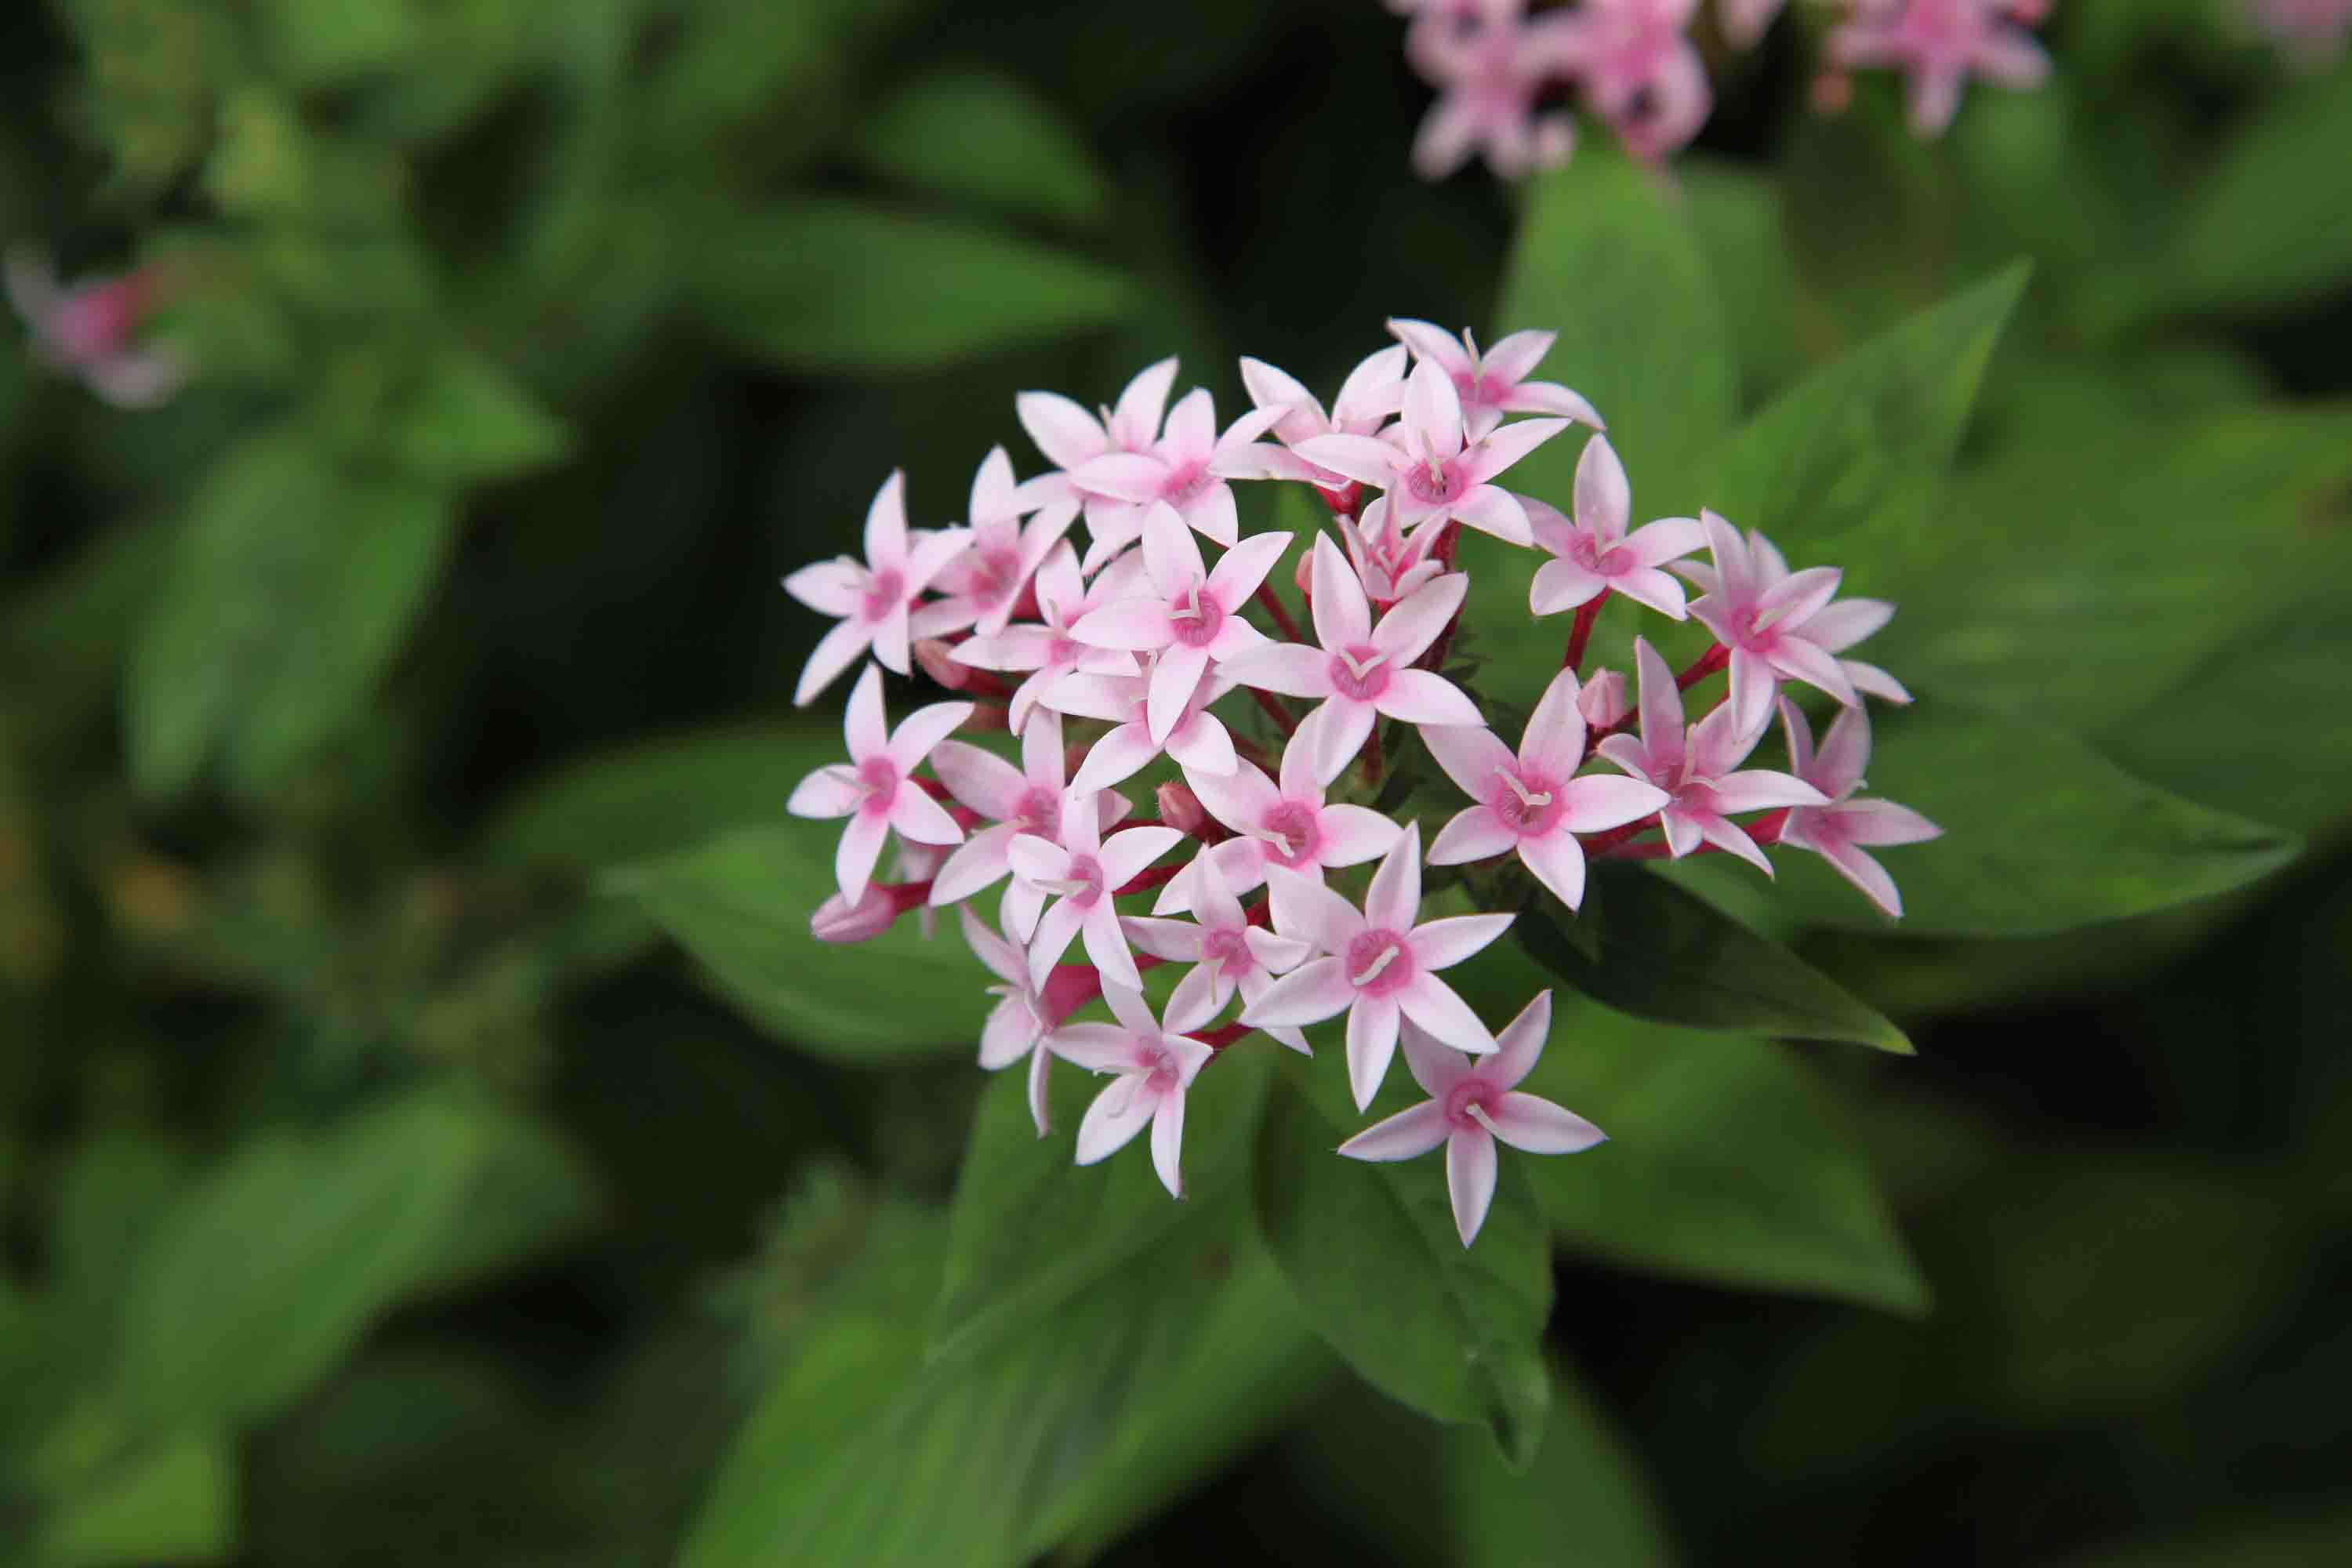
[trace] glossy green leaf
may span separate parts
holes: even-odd
[[[1631,1016],[1694,1028],[1788,1038],[1845,1041],[1906,1055],[1913,1049],[1901,1029],[1785,948],[1751,931],[1693,892],[1647,870],[1623,867],[1619,874],[1595,876],[1585,921],[1599,930],[1597,956],[1570,939],[1554,913],[1543,904],[1522,913],[1513,929],[1536,960],[1567,985]]]
[[[1109,182],[1079,132],[1061,117],[1055,106],[1011,77],[984,68],[950,65],[914,78],[885,100],[848,145],[849,156],[877,175],[927,191],[1076,225],[1093,223],[1108,203]]]
[[[187,787],[216,746],[240,787],[262,785],[355,713],[391,658],[430,587],[450,539],[451,512],[436,489],[341,469],[321,449],[299,434],[282,431],[252,438],[220,460],[193,500],[175,569],[133,655],[127,704],[133,773],[144,792],[168,795]]]
[[[1111,1082],[1060,1062],[1053,1068],[1049,1134],[1039,1137],[1027,1105],[1026,1060],[995,1076],[975,1121],[952,1208],[936,1331],[942,1343],[1032,1315],[1112,1271],[1153,1245],[1182,1217],[1186,1206],[1171,1200],[1153,1170],[1145,1136],[1102,1165],[1082,1168],[1074,1163],[1073,1139],[1086,1108]],[[1265,1085],[1269,1041],[1220,1055],[1189,1092],[1182,1164],[1187,1204],[1214,1201],[1247,1176]]]
[[[809,930],[810,914],[835,886],[833,859],[837,824],[789,821],[775,826],[740,828],[683,853],[612,872],[609,889],[630,896],[700,963],[718,988],[759,1024],[804,1048],[847,1061],[868,1062],[920,1054],[968,1055],[974,1050],[990,1001],[983,988],[993,980],[951,928],[927,941],[912,914],[876,939],[846,946],[819,942]]]
[[[324,1134],[262,1133],[160,1220],[134,1268],[125,1305],[120,1391],[126,1408],[146,1426],[164,1430],[252,1418],[280,1407],[331,1365],[427,1267],[445,1240],[464,1194],[477,1147],[477,1123],[460,1100],[422,1091],[364,1114]]]
[[[2148,912],[2245,886],[2280,868],[2299,852],[2295,839],[2276,829],[2192,803],[2133,777],[2072,736],[1927,693],[1913,710],[1874,710],[1874,743],[1868,771],[1870,792],[1920,810],[1945,831],[1937,841],[1876,851],[1904,895],[1904,935],[2030,936]],[[1776,850],[1777,895],[1795,916],[1816,924],[1885,931],[1893,924],[1813,855]]]
[[[513,478],[545,468],[565,455],[569,441],[563,426],[498,365],[471,351],[450,347],[430,356],[419,382],[397,414],[391,439],[394,459],[410,473],[427,481],[457,485]]]
[[[813,202],[730,229],[704,257],[699,293],[709,325],[743,352],[783,369],[831,373],[883,373],[934,366],[969,355],[1100,327],[1121,317],[1134,303],[1133,289],[1121,273],[1071,254],[956,221],[916,216],[849,202]]]
[[[38,1563],[57,1568],[138,1568],[141,1564],[219,1563],[237,1551],[238,1522],[237,1470],[234,1444],[218,1436],[190,1433],[124,1456],[88,1478],[53,1509],[40,1530]]]
[[[1553,1297],[1549,1247],[1519,1162],[1505,1153],[1492,1207],[1473,1246],[1463,1247],[1451,1213],[1442,1152],[1409,1163],[1372,1163],[1338,1158],[1332,1151],[1362,1125],[1420,1097],[1402,1070],[1362,1120],[1347,1105],[1344,1078],[1329,1061],[1284,1066],[1262,1119],[1255,1196],[1262,1234],[1307,1316],[1343,1361],[1385,1394],[1438,1420],[1484,1426],[1510,1465],[1524,1469],[1542,1440],[1550,1392],[1539,1344]]]
[[[1542,1447],[1527,1475],[1512,1475],[1483,1446],[1457,1438],[1450,1442],[1447,1470],[1458,1568],[1513,1568],[1565,1559],[1588,1568],[1662,1568],[1676,1560],[1661,1512],[1634,1457],[1596,1398],[1569,1370],[1554,1375],[1551,1412]]]
[[[2024,288],[2028,268],[2020,263],[1856,348],[1782,394],[1708,456],[1701,469],[1700,500],[1742,528],[1760,529],[1799,565],[1830,563],[1844,567],[1852,592],[1879,592],[1891,564],[1918,547],[1918,536],[1967,420],[1991,353]]]
[[[2343,178],[2343,149],[2352,143],[2352,97],[2339,77],[2318,75],[2295,93],[2280,95],[2231,139],[2199,181],[2175,220],[2172,241],[2151,264],[2147,303],[2161,309],[2265,310],[2294,306],[2338,290],[2352,262],[2352,191]]]

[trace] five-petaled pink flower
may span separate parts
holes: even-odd
[[[1072,477],[1082,490],[1129,503],[1125,508],[1088,509],[1087,521],[1093,540],[1084,566],[1090,573],[1139,537],[1149,509],[1163,503],[1192,529],[1229,548],[1238,538],[1238,509],[1228,480],[1265,477],[1265,459],[1255,445],[1279,416],[1275,410],[1255,409],[1219,435],[1213,396],[1205,388],[1197,388],[1181,399],[1169,414],[1164,436],[1146,452],[1111,452],[1086,463]]]
[[[1240,361],[1241,375],[1255,406],[1279,415],[1269,432],[1284,447],[1294,448],[1304,440],[1332,434],[1374,436],[1400,409],[1410,354],[1400,343],[1369,355],[1349,374],[1328,414],[1305,385],[1271,364],[1246,356]],[[1292,451],[1261,448],[1258,455],[1267,477],[1307,481],[1329,491],[1342,491],[1351,481],[1345,476],[1318,467]]]
[[[1011,871],[1010,842],[1023,834],[1058,839],[1066,792],[1064,735],[1059,713],[1042,710],[1022,735],[1023,767],[1018,769],[988,751],[958,741],[943,741],[931,753],[931,767],[952,797],[992,825],[975,832],[951,853],[935,875],[929,902],[935,908],[960,902],[985,889]],[[1034,931],[1045,895],[1032,885],[1016,879],[1006,887],[1002,915],[1005,929],[1024,940]],[[1124,797],[1107,790],[1096,793],[1097,831],[1108,829],[1132,808]]]
[[[790,796],[786,809],[796,816],[825,819],[849,817],[835,855],[836,876],[842,898],[851,906],[860,904],[889,830],[924,844],[954,845],[963,841],[962,828],[909,777],[937,745],[972,714],[972,703],[940,703],[915,710],[892,732],[887,729],[879,668],[869,665],[852,692],[844,724],[851,763],[823,766],[803,778]]]
[[[1314,437],[1298,444],[1298,452],[1312,462],[1388,493],[1392,523],[1415,531],[1452,520],[1521,546],[1533,542],[1526,512],[1517,498],[1491,482],[1526,455],[1569,426],[1564,418],[1530,419],[1506,426],[1466,444],[1462,405],[1450,375],[1435,363],[1423,360],[1408,377],[1401,420],[1382,437],[1339,435]]]
[[[1322,702],[1298,729],[1297,740],[1311,735],[1315,776],[1325,784],[1335,778],[1370,734],[1379,715],[1422,726],[1480,724],[1476,704],[1438,673],[1410,668],[1459,613],[1468,582],[1460,573],[1439,577],[1394,606],[1374,626],[1364,588],[1328,536],[1318,536],[1314,552],[1312,616],[1321,647],[1295,644],[1266,645],[1227,659],[1222,672],[1235,682]]]
[[[979,1063],[985,1070],[997,1071],[1028,1056],[1027,1099],[1039,1136],[1049,1131],[1048,1074],[1052,1053],[1046,1038],[1055,1023],[1028,973],[1027,959],[1018,944],[988,927],[965,904],[959,911],[967,943],[997,980],[986,992],[998,999],[983,1026],[980,1043]]]
[[[1184,1031],[1200,1026],[1207,1017],[1190,1016],[1171,1000],[1165,1028],[1152,1015],[1139,989],[1106,979],[1102,993],[1118,1024],[1066,1024],[1048,1037],[1055,1053],[1094,1072],[1118,1075],[1090,1104],[1076,1136],[1076,1163],[1082,1165],[1098,1163],[1131,1141],[1148,1121],[1152,1126],[1151,1152],[1156,1172],[1171,1196],[1181,1199],[1181,1153],[1187,1089],[1214,1052]]]
[[[1180,365],[1173,356],[1148,365],[1127,384],[1115,408],[1104,408],[1098,417],[1067,396],[1034,390],[1016,395],[1016,416],[1036,447],[1057,468],[1027,482],[1024,489],[1042,503],[1075,499],[1085,507],[1090,531],[1100,531],[1106,515],[1127,510],[1129,503],[1104,494],[1087,491],[1073,477],[1087,463],[1111,453],[1148,453],[1157,440],[1167,401]],[[1093,560],[1088,574],[1104,563]]]
[[[1706,591],[1687,608],[1729,651],[1729,684],[1736,728],[1749,731],[1767,724],[1781,678],[1813,685],[1849,708],[1859,704],[1862,692],[1906,704],[1911,696],[1893,677],[1876,667],[1835,657],[1887,624],[1895,606],[1883,601],[1857,598],[1832,604],[1843,577],[1841,569],[1824,566],[1791,573],[1778,549],[1753,529],[1745,538],[1717,513],[1702,511],[1714,566],[1679,562],[1675,569]]]
[[[1411,535],[1391,524],[1389,500],[1384,495],[1365,505],[1360,520],[1335,516],[1348,558],[1372,606],[1384,611],[1444,573],[1446,567],[1433,554],[1436,534],[1428,529]],[[1311,560],[1302,559],[1302,566],[1311,571]],[[1310,586],[1302,575],[1301,587]]]
[[[1681,517],[1656,520],[1630,533],[1631,488],[1622,465],[1605,437],[1597,435],[1590,439],[1579,461],[1574,486],[1574,521],[1543,502],[1525,501],[1536,542],[1556,558],[1538,568],[1530,585],[1529,603],[1531,613],[1541,617],[1574,609],[1612,590],[1678,621],[1687,614],[1682,584],[1659,568],[1699,550],[1707,541],[1699,520]]]
[[[1508,334],[1481,354],[1472,332],[1465,329],[1458,339],[1428,321],[1391,319],[1386,327],[1421,362],[1434,363],[1454,383],[1469,441],[1484,440],[1509,413],[1558,416],[1599,430],[1604,427],[1601,417],[1587,398],[1561,384],[1528,380],[1557,340],[1555,331],[1524,331]]]
[[[1705,121],[1712,108],[1712,95],[1702,58],[1686,35],[1698,0],[1585,0],[1563,23],[1568,37],[1561,48],[1570,58],[1591,110],[1613,128],[1628,151],[1640,159],[1656,162],[1687,143]]]
[[[1572,669],[1556,675],[1530,716],[1517,756],[1486,727],[1428,730],[1423,739],[1449,778],[1477,804],[1455,816],[1433,841],[1428,858],[1432,865],[1462,864],[1514,851],[1532,873],[1571,910],[1580,906],[1586,881],[1586,858],[1576,835],[1618,827],[1649,816],[1667,805],[1667,794],[1652,784],[1607,774],[1575,776],[1584,759],[1586,727],[1578,705],[1579,685]]]
[[[968,549],[940,570],[931,585],[945,597],[915,612],[912,629],[916,637],[936,637],[971,626],[983,636],[1003,632],[1038,568],[1076,517],[1077,501],[1061,498],[1040,509],[1036,499],[1016,484],[1008,454],[1000,447],[992,449],[975,474],[970,501]],[[1036,514],[1024,527],[1023,518]]]
[[[1027,674],[1009,701],[1008,722],[1013,732],[1024,732],[1035,704],[1056,686],[1073,675],[1134,677],[1139,668],[1131,655],[1091,647],[1070,635],[1074,624],[1093,609],[1116,601],[1132,591],[1141,568],[1139,560],[1131,571],[1117,568],[1100,574],[1090,585],[1082,577],[1075,552],[1066,541],[1049,552],[1033,582],[1039,624],[1011,625],[992,635],[977,636],[953,647],[950,655],[955,661],[987,669]]]
[[[1551,993],[1544,990],[1497,1037],[1499,1050],[1480,1059],[1465,1058],[1407,1023],[1402,1034],[1408,1068],[1430,1099],[1370,1127],[1339,1147],[1339,1154],[1364,1161],[1387,1162],[1416,1158],[1444,1142],[1449,1192],[1459,1237],[1465,1248],[1472,1244],[1489,1209],[1497,1176],[1496,1139],[1532,1154],[1580,1152],[1606,1140],[1599,1128],[1554,1103],[1516,1089],[1534,1067],[1546,1043],[1551,1019]]]
[[[1829,798],[1830,805],[1791,810],[1782,828],[1780,842],[1818,853],[1890,917],[1901,918],[1903,903],[1892,878],[1864,847],[1886,847],[1929,841],[1941,836],[1942,829],[1917,812],[1885,800],[1853,798],[1862,786],[1872,743],[1868,717],[1860,706],[1841,711],[1815,755],[1808,721],[1793,703],[1784,699],[1780,707],[1794,772]]]
[[[1180,842],[1183,836],[1175,829],[1158,826],[1129,828],[1104,838],[1100,836],[1097,803],[1091,795],[1073,789],[1065,798],[1058,840],[1027,833],[1013,837],[1009,851],[1015,875],[1055,900],[1038,920],[1029,953],[1030,979],[1039,986],[1074,939],[1082,938],[1087,955],[1106,979],[1139,988],[1141,983],[1113,902],[1116,892]]]
[[[1599,754],[1631,774],[1672,794],[1672,801],[1661,810],[1661,826],[1672,856],[1682,858],[1705,842],[1738,856],[1771,876],[1771,864],[1746,830],[1728,819],[1733,815],[1791,806],[1824,805],[1828,798],[1804,780],[1781,772],[1739,768],[1763,735],[1763,725],[1741,731],[1732,702],[1722,703],[1685,732],[1683,704],[1670,668],[1644,639],[1635,638],[1642,736],[1612,735],[1601,742]]]
[[[1211,858],[1203,856],[1191,868],[1192,921],[1130,916],[1121,921],[1132,944],[1160,958],[1194,964],[1171,993],[1169,1014],[1210,1020],[1224,1010],[1237,990],[1245,1004],[1255,1003],[1279,975],[1297,967],[1311,952],[1308,943],[1255,926]],[[1297,1030],[1274,1026],[1265,1032],[1301,1054],[1312,1054],[1303,1036]]]
[[[1320,955],[1279,980],[1243,1013],[1243,1022],[1255,1027],[1308,1026],[1347,1012],[1346,1051],[1352,1090],[1359,1110],[1369,1105],[1392,1059],[1401,1019],[1409,1017],[1439,1039],[1467,1052],[1492,1052],[1496,1042],[1465,1001],[1435,973],[1477,953],[1502,934],[1516,918],[1507,914],[1465,915],[1417,924],[1421,889],[1421,844],[1418,824],[1409,826],[1374,873],[1360,912],[1336,892],[1309,879],[1276,868],[1267,870],[1277,931],[1307,939]]]
[[[1853,16],[1831,31],[1824,47],[1826,58],[1840,69],[1900,68],[1909,74],[1909,112],[1912,130],[1920,136],[1939,135],[1954,119],[1967,79],[1973,74],[2014,89],[2038,87],[2048,74],[2049,58],[2017,19],[2021,14],[2038,17],[2042,5],[2011,0],[1855,0]]]
[[[1215,859],[1225,884],[1236,893],[1260,887],[1270,866],[1321,879],[1324,869],[1359,865],[1387,853],[1403,829],[1391,818],[1364,805],[1325,804],[1325,782],[1316,773],[1312,736],[1293,736],[1281,759],[1278,784],[1245,760],[1224,775],[1188,772],[1187,780],[1202,806],[1237,837],[1207,850],[1193,866]],[[1163,891],[1154,913],[1183,912],[1188,907],[1194,867],[1187,867]]]
[[[1240,614],[1293,539],[1288,533],[1259,533],[1234,544],[1213,570],[1208,569],[1192,531],[1167,502],[1153,502],[1143,523],[1143,549],[1148,593],[1093,610],[1073,626],[1072,635],[1083,644],[1130,652],[1156,654],[1150,679],[1148,713],[1150,739],[1162,745],[1212,664],[1266,643],[1265,637]]]
[[[14,306],[29,328],[37,354],[52,368],[79,376],[99,397],[118,407],[135,410],[156,407],[176,393],[187,378],[187,363],[169,347],[141,343],[140,332],[158,296],[160,273],[152,266],[63,289],[47,263],[28,251],[12,250],[5,260],[6,286]]]
[[[1057,685],[1046,700],[1061,712],[1109,723],[1115,727],[1093,742],[1073,782],[1074,789],[1106,790],[1124,781],[1165,752],[1185,769],[1209,774],[1230,773],[1238,763],[1231,734],[1208,708],[1232,688],[1232,682],[1213,670],[1200,679],[1160,742],[1151,739],[1150,681],[1143,678],[1076,676]]]
[[[967,545],[970,536],[966,530],[950,529],[910,539],[905,513],[903,474],[895,470],[877,493],[866,516],[864,533],[866,559],[862,564],[847,556],[803,567],[784,579],[783,586],[795,599],[823,614],[843,618],[819,642],[803,668],[794,698],[795,706],[804,706],[870,647],[884,668],[902,676],[909,673],[910,604]]]
[[[1522,21],[1513,5],[1445,6],[1461,20],[1424,19],[1407,32],[1406,54],[1418,71],[1441,95],[1419,126],[1411,155],[1414,172],[1425,180],[1443,180],[1481,151],[1490,169],[1501,178],[1513,179],[1567,162],[1574,148],[1574,118],[1569,111],[1544,107],[1545,95],[1566,80],[1571,62],[1559,14]]]

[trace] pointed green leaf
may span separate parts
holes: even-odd
[[[1108,202],[1109,181],[1082,137],[1051,103],[1007,75],[978,66],[947,66],[908,80],[882,103],[848,145],[848,156],[872,173],[910,186],[1075,225],[1092,223]]]
[[[1539,1345],[1552,1300],[1549,1250],[1518,1160],[1505,1154],[1492,1207],[1473,1246],[1465,1248],[1452,1216],[1443,1152],[1396,1163],[1361,1163],[1335,1156],[1336,1147],[1367,1121],[1351,1111],[1336,1062],[1285,1064],[1266,1107],[1259,1137],[1256,1199],[1261,1232],[1309,1321],[1344,1361],[1383,1393],[1438,1420],[1483,1426],[1512,1468],[1526,1468],[1542,1438],[1551,1392]],[[1421,1098],[1401,1070],[1367,1115],[1374,1119]]]
[[[419,383],[396,415],[392,438],[394,458],[411,474],[435,483],[465,484],[513,478],[544,468],[564,456],[568,439],[563,426],[494,363],[469,350],[447,347],[431,356]]]
[[[123,1457],[86,1479],[56,1506],[40,1531],[39,1563],[56,1568],[137,1568],[140,1564],[216,1563],[235,1555],[238,1531],[237,1471],[234,1444],[215,1436],[188,1433]]]
[[[1565,1542],[1574,1542],[1569,1556],[1582,1568],[1664,1568],[1676,1560],[1661,1512],[1633,1455],[1601,1405],[1570,1369],[1559,1369],[1554,1375],[1551,1411],[1542,1447],[1527,1475],[1513,1475],[1479,1444],[1455,1439],[1449,1444],[1447,1471],[1457,1546],[1456,1568],[1517,1568],[1559,1559]]]

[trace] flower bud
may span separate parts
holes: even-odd
[[[1631,710],[1626,680],[1621,672],[1604,669],[1597,672],[1584,684],[1578,697],[1578,709],[1587,724],[1595,729],[1609,729],[1620,723]]]
[[[1232,837],[1231,832],[1208,813],[1195,794],[1182,782],[1171,781],[1160,785],[1156,796],[1161,822],[1205,844],[1220,843]]]
[[[914,661],[936,684],[951,692],[961,692],[971,684],[975,672],[971,667],[960,663],[952,658],[951,645],[940,638],[919,638],[911,643],[911,651]]]
[[[900,910],[890,892],[882,885],[871,885],[854,906],[837,891],[827,898],[818,908],[811,919],[811,932],[821,942],[841,944],[851,944],[868,941],[887,930],[895,921]]]

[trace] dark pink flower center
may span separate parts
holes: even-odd
[[[899,780],[898,770],[887,755],[875,755],[857,764],[858,784],[865,796],[860,808],[869,813],[887,814],[895,804]]]
[[[1456,374],[1454,378],[1459,399],[1465,406],[1498,405],[1510,394],[1511,387],[1491,375],[1481,374],[1474,375],[1465,373]]]
[[[861,605],[862,618],[868,621],[880,621],[903,604],[907,597],[904,574],[897,568],[890,568],[871,574]]]
[[[1084,646],[1066,637],[1056,635],[1050,637],[1046,648],[1046,663],[1050,666],[1076,663],[1085,651]]]
[[[1215,481],[1205,462],[1191,462],[1173,468],[1163,480],[1160,490],[1161,498],[1171,505],[1181,507],[1197,498]]]
[[[129,342],[143,300],[143,291],[135,279],[122,279],[110,283],[92,285],[77,290],[63,299],[53,319],[53,331],[61,351],[77,361],[104,358],[120,352]]]
[[[1304,864],[1319,863],[1317,857],[1320,838],[1317,810],[1301,801],[1283,800],[1267,810],[1261,819],[1260,831],[1264,835],[1268,857],[1286,868],[1295,869]]]
[[[1445,1098],[1444,1115],[1448,1124],[1458,1129],[1478,1128],[1480,1123],[1470,1114],[1473,1106],[1490,1118],[1496,1114],[1502,1094],[1496,1087],[1476,1077],[1466,1077],[1449,1090]]]
[[[1171,606],[1171,620],[1177,642],[1187,647],[1203,647],[1214,640],[1222,629],[1228,614],[1212,595],[1207,594],[1204,584],[1196,584],[1178,597]]]
[[[1470,487],[1465,465],[1457,458],[1439,465],[1434,473],[1428,463],[1416,463],[1405,475],[1405,486],[1409,493],[1420,501],[1431,504],[1445,504],[1459,500]]]
[[[1565,806],[1559,785],[1543,775],[1498,768],[1494,780],[1490,806],[1500,819],[1523,836],[1538,836],[1548,831],[1558,820]]]
[[[1017,550],[1003,546],[979,550],[971,580],[971,593],[984,604],[992,605],[1015,591],[1019,585],[1020,558]]]
[[[1344,971],[1349,982],[1365,994],[1379,997],[1391,995],[1411,983],[1415,968],[1410,950],[1400,932],[1381,929],[1363,931],[1349,942],[1343,955]]]
[[[1042,786],[1032,786],[1023,794],[1016,804],[1013,819],[1021,831],[1051,839],[1058,836],[1060,805],[1057,794]]]
[[[1367,643],[1350,646],[1330,655],[1328,672],[1337,692],[1354,700],[1374,701],[1390,687],[1391,674],[1389,659],[1380,649]]]
[[[1230,978],[1238,979],[1255,966],[1255,957],[1249,950],[1244,932],[1239,929],[1221,928],[1206,931],[1203,938],[1202,961]]]
[[[1073,856],[1071,865],[1065,879],[1068,886],[1065,895],[1077,909],[1090,909],[1104,894],[1104,872],[1098,860],[1091,855],[1077,854]]]

